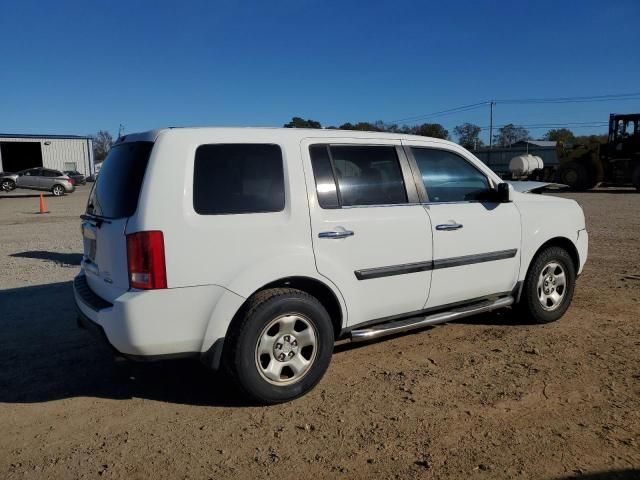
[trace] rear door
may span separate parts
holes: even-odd
[[[57,178],[62,176],[61,172],[53,170],[47,169],[42,169],[41,175],[38,178],[38,184],[39,188],[46,190],[50,190],[53,186]]]
[[[82,267],[86,274],[88,284],[95,293],[107,300],[111,301],[129,289],[125,230],[128,219],[135,213],[147,166],[154,142],[126,142],[112,147],[102,166],[100,175],[94,184],[87,204],[86,217],[82,224],[84,244],[84,253]]]
[[[490,190],[494,187],[492,178],[461,151],[454,150],[442,144],[425,142],[419,145],[412,145],[407,148],[407,154],[422,180],[422,193],[425,197],[425,208],[431,219],[433,238],[433,273],[430,293],[426,308],[471,300],[494,294],[511,292],[517,281],[520,263],[521,226],[519,213],[514,203],[500,203],[490,200]]]
[[[390,141],[370,142],[358,144],[328,143],[326,139],[306,139],[301,144],[309,192],[313,247],[318,271],[336,285],[346,300],[349,326],[373,320],[420,310],[427,299],[431,275],[430,267],[432,256],[430,222],[424,208],[419,204],[414,180],[401,147]]]

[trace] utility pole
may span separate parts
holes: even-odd
[[[118,137],[119,140],[123,135],[124,133],[124,126],[123,124],[119,124]]]
[[[492,100],[490,103],[490,143],[489,148],[492,149],[493,139],[493,110],[495,103],[496,102]]]

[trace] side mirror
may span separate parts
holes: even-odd
[[[505,182],[497,184],[497,196],[498,202],[503,203],[507,203],[512,201],[511,196],[511,188],[509,184]]]

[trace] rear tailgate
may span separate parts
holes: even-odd
[[[128,219],[135,213],[146,169],[154,142],[142,141],[119,143],[111,149],[101,168],[100,173],[92,189],[87,206],[86,214],[83,218],[82,229],[84,248],[82,267],[86,274],[88,285],[96,294],[108,301],[113,301],[129,289],[126,240],[125,231]]]

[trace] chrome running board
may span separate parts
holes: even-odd
[[[511,295],[494,300],[489,300],[471,305],[429,315],[422,317],[416,317],[393,321],[377,325],[363,329],[355,329],[350,332],[350,337],[352,342],[361,342],[425,327],[437,324],[454,321],[462,318],[510,306],[514,303],[514,299]]]

